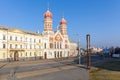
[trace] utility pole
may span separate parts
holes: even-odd
[[[78,61],[79,59],[78,63],[80,64],[81,63],[80,58],[81,58],[80,49],[80,41],[79,34],[76,34],[77,37],[78,35]]]
[[[90,69],[90,34],[88,34],[86,35],[87,47],[87,61],[86,59],[87,63],[87,69]]]
[[[78,40],[78,49],[79,61],[79,65],[80,63],[80,55],[81,57],[80,52],[80,37]]]

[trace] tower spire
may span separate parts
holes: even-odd
[[[64,14],[62,14],[62,19],[64,19]]]
[[[64,18],[64,14],[62,14],[62,18]]]
[[[52,14],[49,10],[49,2],[48,4],[47,10],[44,14],[44,31],[52,31]]]
[[[62,35],[66,35],[67,33],[66,23],[67,23],[65,19],[64,20],[64,15],[62,15],[62,19],[60,21],[60,31]]]
[[[49,7],[49,1],[48,3],[47,8],[48,12],[50,8]]]

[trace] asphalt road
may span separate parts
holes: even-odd
[[[97,61],[103,60],[103,57],[100,56],[96,54],[92,54],[90,57],[90,63],[93,63]],[[86,56],[81,56],[80,59],[80,64],[86,65],[86,58],[87,60]],[[73,61],[78,64],[79,63],[79,59],[78,58]]]

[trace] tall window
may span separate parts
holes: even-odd
[[[56,41],[55,43],[55,50],[56,48]]]
[[[57,42],[57,47],[59,50],[59,42]]]
[[[22,48],[22,45],[19,46]]]
[[[27,48],[27,43],[26,45],[26,50]]]
[[[15,44],[15,48],[17,48],[17,44]]]
[[[34,56],[37,56],[36,52],[34,52]]]
[[[36,49],[36,45],[34,45],[34,49]]]
[[[27,36],[26,38],[26,43],[27,41]]]
[[[41,40],[39,38],[39,43],[41,43]]]
[[[3,48],[6,48],[6,44],[3,44]]]
[[[32,42],[32,39],[30,37],[30,42]]]
[[[36,42],[36,39],[34,39],[34,42]]]
[[[32,45],[30,43],[30,49],[32,49]]]
[[[22,42],[22,37],[20,39]]]
[[[46,44],[45,42],[44,47],[46,50]]]
[[[65,44],[65,48],[67,48],[67,44]]]
[[[22,56],[22,51],[21,53],[21,58]]]
[[[41,49],[41,46],[39,46],[39,49]]]
[[[56,50],[54,53],[55,59],[56,57]]]
[[[30,51],[30,55],[31,57],[31,53]]]
[[[6,35],[3,35],[3,40],[6,40]]]
[[[17,41],[17,37],[15,37],[15,41]]]
[[[26,55],[27,57],[27,53],[26,51]]]
[[[10,36],[10,40],[12,40],[12,36]]]
[[[62,47],[61,42],[60,44],[60,50]]]
[[[53,44],[51,42],[50,44],[50,48],[53,48]]]
[[[10,48],[12,48],[12,44],[10,44]]]

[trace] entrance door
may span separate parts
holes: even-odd
[[[47,53],[45,51],[44,58],[45,59],[47,59]]]
[[[14,54],[14,61],[18,61],[19,60],[19,56],[18,51],[15,51]]]

